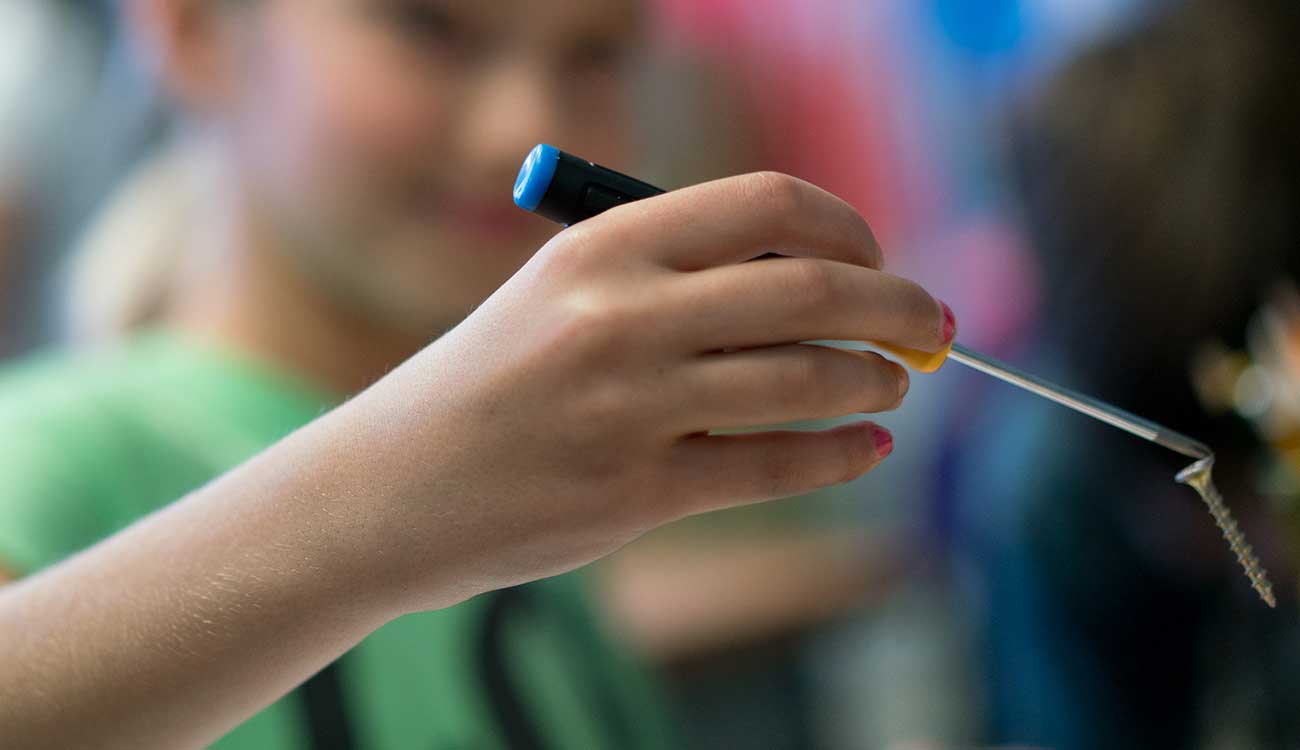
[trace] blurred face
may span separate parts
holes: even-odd
[[[258,226],[271,228],[272,246],[325,293],[379,323],[420,335],[433,335],[460,320],[514,272],[555,232],[554,226],[513,206],[511,191],[521,161],[535,143],[546,142],[615,166],[626,161],[628,74],[640,20],[633,0],[247,0],[229,3],[230,37],[237,48],[233,92],[213,115]]]

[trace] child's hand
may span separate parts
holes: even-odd
[[[360,395],[185,498],[36,576],[0,590],[0,732],[14,746],[206,746],[325,666],[385,622],[406,611],[451,605],[478,593],[563,572],[605,555],[651,528],[692,513],[798,493],[853,478],[876,464],[891,448],[887,434],[867,422],[825,432],[710,435],[711,430],[892,409],[908,385],[903,370],[877,356],[798,344],[811,339],[868,339],[928,350],[942,348],[954,327],[942,306],[914,284],[877,271],[879,252],[866,224],[842,202],[787,176],[753,175],[703,185],[618,208],[560,234],[463,324]],[[771,250],[796,257],[744,263]]]
[[[762,173],[721,180],[623,206],[563,231],[462,324],[342,410],[359,418],[375,457],[365,473],[392,490],[381,512],[390,573],[405,583],[412,609],[441,605],[449,589],[463,596],[565,571],[611,552],[653,527],[694,513],[802,493],[858,477],[886,457],[893,437],[869,421],[813,433],[777,432],[713,435],[709,431],[891,410],[900,403],[909,386],[906,371],[878,355],[797,343],[817,339],[875,340],[934,352],[951,341],[954,324],[948,309],[914,283],[880,271],[881,253],[866,222],[848,205],[818,188],[784,175]],[[453,548],[428,543],[435,528],[441,541],[454,529]],[[792,256],[745,262],[771,252]]]

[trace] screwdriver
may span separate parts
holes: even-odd
[[[933,353],[877,342],[867,342],[898,357],[905,364],[921,372],[934,372],[950,359],[1195,460],[1175,478],[1198,491],[1255,589],[1269,606],[1276,606],[1272,591],[1262,567],[1209,478],[1215,455],[1200,441],[1110,404],[1053,383],[953,342],[941,351]],[[538,144],[526,157],[514,186],[513,197],[518,207],[568,226],[623,204],[663,194],[665,190],[545,144]]]
[[[618,205],[663,194],[663,189],[565,152],[546,144],[539,144],[529,154],[523,164],[514,188],[514,200],[519,207],[567,226],[599,214]],[[1099,400],[1060,386],[955,343],[936,353],[921,351],[878,342],[868,342],[893,354],[910,367],[921,372],[934,372],[947,360],[955,361],[1194,459],[1201,459],[1212,455],[1207,446],[1187,436]]]

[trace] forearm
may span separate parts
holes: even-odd
[[[343,506],[363,499],[339,480],[331,425],[318,422],[217,481],[58,566],[0,590],[0,734],[7,748],[194,747],[209,743],[285,694],[397,613],[380,586],[370,585],[356,548],[367,532]]]

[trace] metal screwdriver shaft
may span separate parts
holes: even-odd
[[[1192,438],[1099,400],[1060,386],[955,343],[948,358],[1150,441],[1197,460],[1177,474],[1177,480],[1192,487],[1202,498],[1233,553],[1259,596],[1271,607],[1276,607],[1276,600],[1265,571],[1211,479],[1214,456],[1208,447]]]
[[[1065,406],[1186,456],[1197,459],[1208,457],[1213,453],[1207,446],[1189,437],[1102,401],[1063,387],[958,344],[953,344],[948,358]]]

